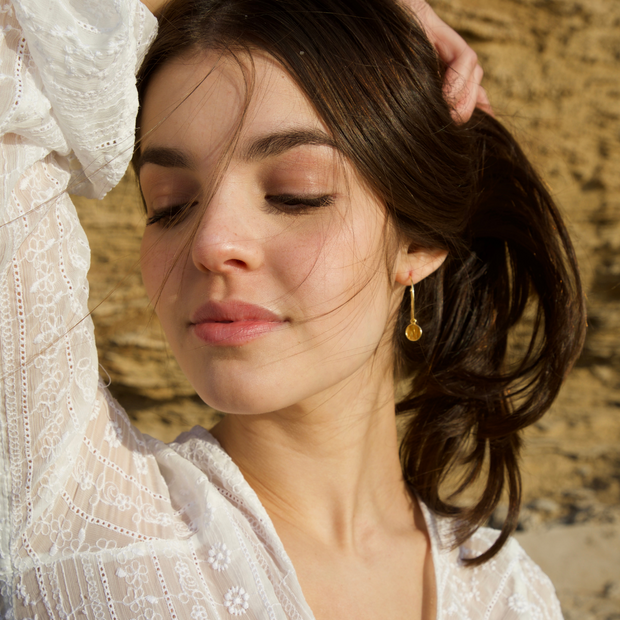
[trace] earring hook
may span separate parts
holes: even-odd
[[[411,279],[411,286],[410,290],[411,298],[411,313],[410,324],[407,326],[405,334],[408,340],[415,342],[421,338],[423,332],[422,328],[418,325],[417,321],[414,316],[415,312],[415,295],[414,288],[413,279]]]

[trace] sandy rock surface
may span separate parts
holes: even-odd
[[[564,208],[577,249],[588,295],[589,327],[585,351],[551,412],[526,433],[527,445],[523,461],[525,503],[518,536],[523,545],[554,579],[568,619],[620,619],[620,0],[436,0],[432,3],[444,19],[458,28],[477,51],[486,74],[485,83],[498,116],[516,133]],[[217,415],[201,403],[177,367],[143,291],[137,262],[144,216],[130,175],[102,204],[78,199],[78,207],[92,245],[91,305],[96,325],[101,364],[112,381],[111,387],[141,430],[168,441],[195,424],[211,427]]]

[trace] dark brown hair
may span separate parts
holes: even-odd
[[[167,60],[198,49],[262,49],[282,64],[314,106],[338,146],[372,190],[383,200],[396,231],[415,246],[446,249],[449,255],[441,268],[416,286],[417,318],[424,328],[424,337],[414,345],[403,337],[409,314],[409,292],[404,295],[394,335],[395,356],[399,376],[407,382],[406,394],[397,405],[397,415],[407,416],[401,452],[404,477],[433,512],[454,517],[455,544],[461,544],[489,517],[506,491],[510,508],[500,536],[488,551],[468,561],[475,565],[495,555],[516,526],[521,496],[519,467],[520,430],[539,419],[550,406],[581,347],[585,328],[584,303],[573,247],[553,199],[513,138],[499,122],[478,110],[467,124],[454,123],[442,92],[445,68],[414,17],[392,0],[173,0],[160,16],[160,31],[138,75],[141,99],[154,72]],[[531,329],[528,344],[509,356],[508,346],[512,331],[527,312]],[[482,491],[471,507],[460,507],[458,498],[480,480]],[[457,468],[461,473],[460,484],[446,497],[442,491],[448,477]]]

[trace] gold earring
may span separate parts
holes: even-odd
[[[407,327],[405,333],[408,340],[413,341],[418,341],[421,337],[423,332],[422,328],[418,325],[417,321],[414,317],[414,307],[415,297],[413,281],[412,280],[411,287],[411,316],[410,323]]]

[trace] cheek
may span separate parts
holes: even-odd
[[[272,238],[266,247],[264,276],[269,281],[279,299],[272,300],[294,318],[306,320],[317,314],[316,307],[323,304],[326,281],[329,272],[326,251],[326,236],[323,230],[301,230],[296,225]]]
[[[304,231],[299,227],[293,227],[279,236],[280,241],[274,249],[270,263],[278,270],[280,279],[286,281],[286,290],[291,292],[291,297],[303,307],[304,318],[324,324],[329,321],[342,322],[344,315],[360,315],[367,311],[377,318],[375,305],[386,297],[387,279],[384,251],[380,238],[382,222],[360,218],[357,222],[341,215],[326,218],[322,225],[313,225]]]
[[[165,239],[161,232],[151,228],[147,228],[144,233],[141,244],[140,255],[140,264],[142,277],[146,292],[153,306],[157,311],[170,286],[171,282],[177,281],[174,275],[175,265],[175,249],[170,242]]]

